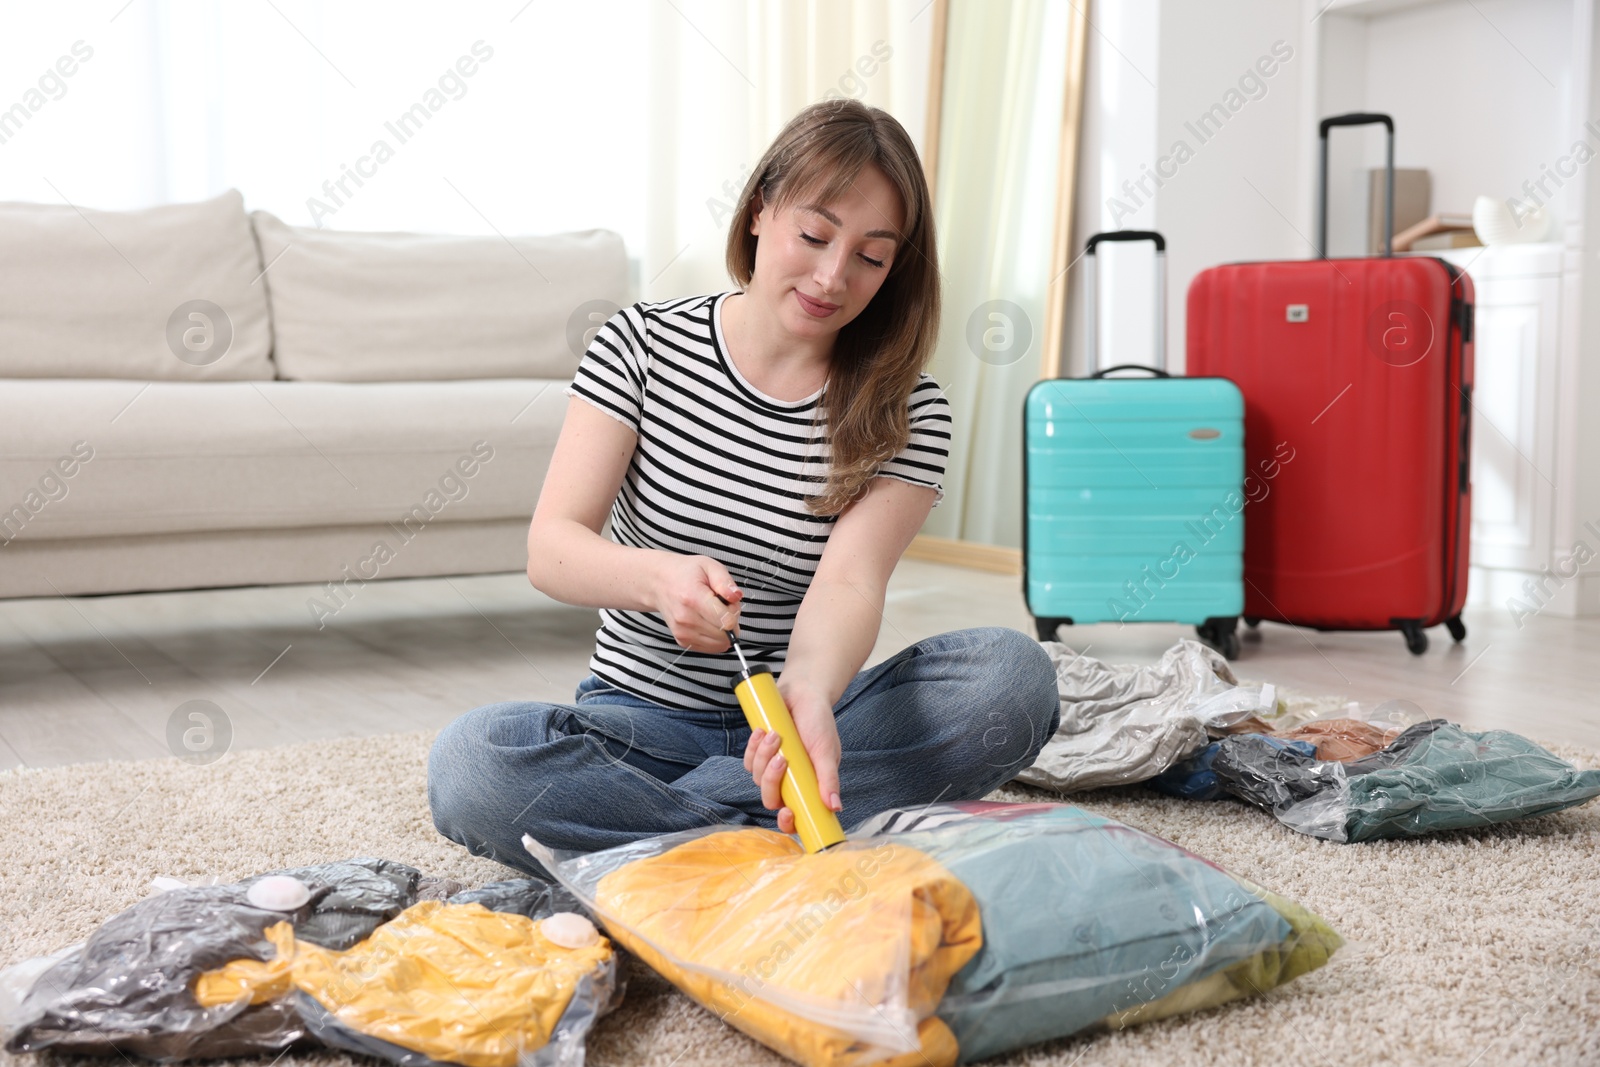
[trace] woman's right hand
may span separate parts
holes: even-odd
[[[723,565],[709,556],[667,553],[667,558],[658,572],[654,593],[655,608],[663,617],[678,644],[686,649],[702,652],[725,652],[732,646],[724,630],[738,633],[738,613],[742,594]]]

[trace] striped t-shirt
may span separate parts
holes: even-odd
[[[724,564],[740,591],[739,643],[747,659],[781,673],[796,612],[814,575],[836,516],[813,516],[802,498],[822,489],[830,457],[826,416],[818,404],[827,387],[800,401],[782,401],[766,396],[747,381],[729,359],[720,322],[724,293],[633,305],[616,313],[598,329],[565,393],[588,401],[638,433],[636,448],[610,514],[612,540],[627,546],[709,556]],[[661,613],[602,607],[590,669],[601,681],[663,706],[702,710],[739,710],[732,687],[739,677],[736,653],[702,653],[680,647]],[[906,448],[879,467],[879,474],[934,488],[939,502],[953,424],[949,405],[934,378],[924,372],[908,401],[911,435]]]

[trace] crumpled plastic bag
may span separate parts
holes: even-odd
[[[556,912],[579,912],[582,907],[581,902],[561,885],[532,878],[516,878],[458,891],[447,897],[448,902],[454,904],[478,903],[492,911],[521,915],[531,919],[540,919]]]
[[[285,919],[287,913],[256,908],[245,899],[250,885],[271,873],[293,876],[312,888],[310,899],[290,916],[305,940],[335,949],[348,947],[414,902],[421,873],[409,866],[382,859],[362,858],[266,873],[236,884],[177,887],[144,899],[102,924],[87,940],[32,978],[27,992],[0,1023],[7,1052],[55,1050],[106,1056],[133,1053],[161,1061],[278,1051],[304,1038],[306,1028],[290,1006],[284,1004],[199,1006],[189,992],[193,981],[203,970],[262,951],[265,927]]]
[[[1222,741],[1213,741],[1198,752],[1182,760],[1146,783],[1151,789],[1183,799],[1204,801],[1220,799],[1232,796],[1214,770],[1213,763],[1222,746]],[[1311,741],[1284,739],[1268,733],[1257,736],[1268,745],[1275,748],[1292,750],[1306,757],[1315,757],[1316,747]]]
[[[586,855],[557,854],[525,836],[528,851],[591,908],[618,941],[727,1022],[806,1067],[851,1067],[866,1063],[947,1067],[1095,1026],[1118,1026],[1216,1005],[1278,984],[1325,964],[1343,941],[1317,917],[1164,840],[1067,805],[970,802],[886,811],[854,829],[845,843],[807,855],[793,839],[762,828],[704,827]]]
[[[490,910],[481,904],[426,901],[413,906],[346,951],[336,953],[296,938],[293,926],[281,922],[265,932],[278,954],[268,962],[244,958],[198,976],[194,996],[202,1006],[217,1007],[242,1000],[255,1004],[291,1000],[311,1025],[312,1034],[327,1045],[383,1057],[406,1067],[442,1062],[474,1067],[535,1067],[583,1064],[583,1039],[592,1022],[621,999],[617,960],[609,942],[590,928],[593,943],[571,947],[547,937],[545,920]]]
[[[1222,740],[1211,767],[1228,792],[1272,813],[1281,823],[1301,833],[1338,842],[1419,836],[1443,830],[1481,826],[1563,810],[1600,795],[1600,770],[1580,770],[1524,737],[1507,731],[1470,732],[1441,718],[1410,726],[1378,753],[1346,762],[1325,761],[1274,746],[1271,739],[1257,735],[1238,735]]]
[[[1273,717],[1278,709],[1273,685],[1239,685],[1223,655],[1195,640],[1185,639],[1172,646],[1155,665],[1113,665],[1085,656],[1058,642],[1041,642],[1055,665],[1062,712],[1056,733],[1046,741],[1034,763],[1017,775],[1018,782],[1068,792],[1149,780],[1204,747],[1212,738],[1255,716]]]

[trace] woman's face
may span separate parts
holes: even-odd
[[[750,289],[774,309],[779,321],[796,337],[814,338],[835,333],[861,313],[883,283],[893,262],[903,221],[903,208],[897,191],[877,166],[867,165],[841,199],[826,205],[792,202],[777,213],[764,203],[751,223],[751,233],[758,235],[755,267]]]

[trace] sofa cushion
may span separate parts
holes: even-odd
[[[271,337],[262,263],[240,193],[233,189],[211,200],[112,213],[65,205],[0,203],[0,335],[0,378],[108,378],[142,380],[271,380],[275,375],[270,359]]]
[[[389,523],[402,543],[433,522],[530,518],[566,409],[560,381],[517,380],[354,384],[302,382],[162,383],[43,379],[10,381],[0,391],[0,546],[9,541],[200,531]]]
[[[588,341],[587,333],[611,316],[627,300],[627,260],[621,236],[606,229],[519,238],[344,232],[291,226],[260,210],[252,214],[267,271],[275,328],[275,362],[282,378],[324,381],[396,381],[479,378],[571,378]]]

